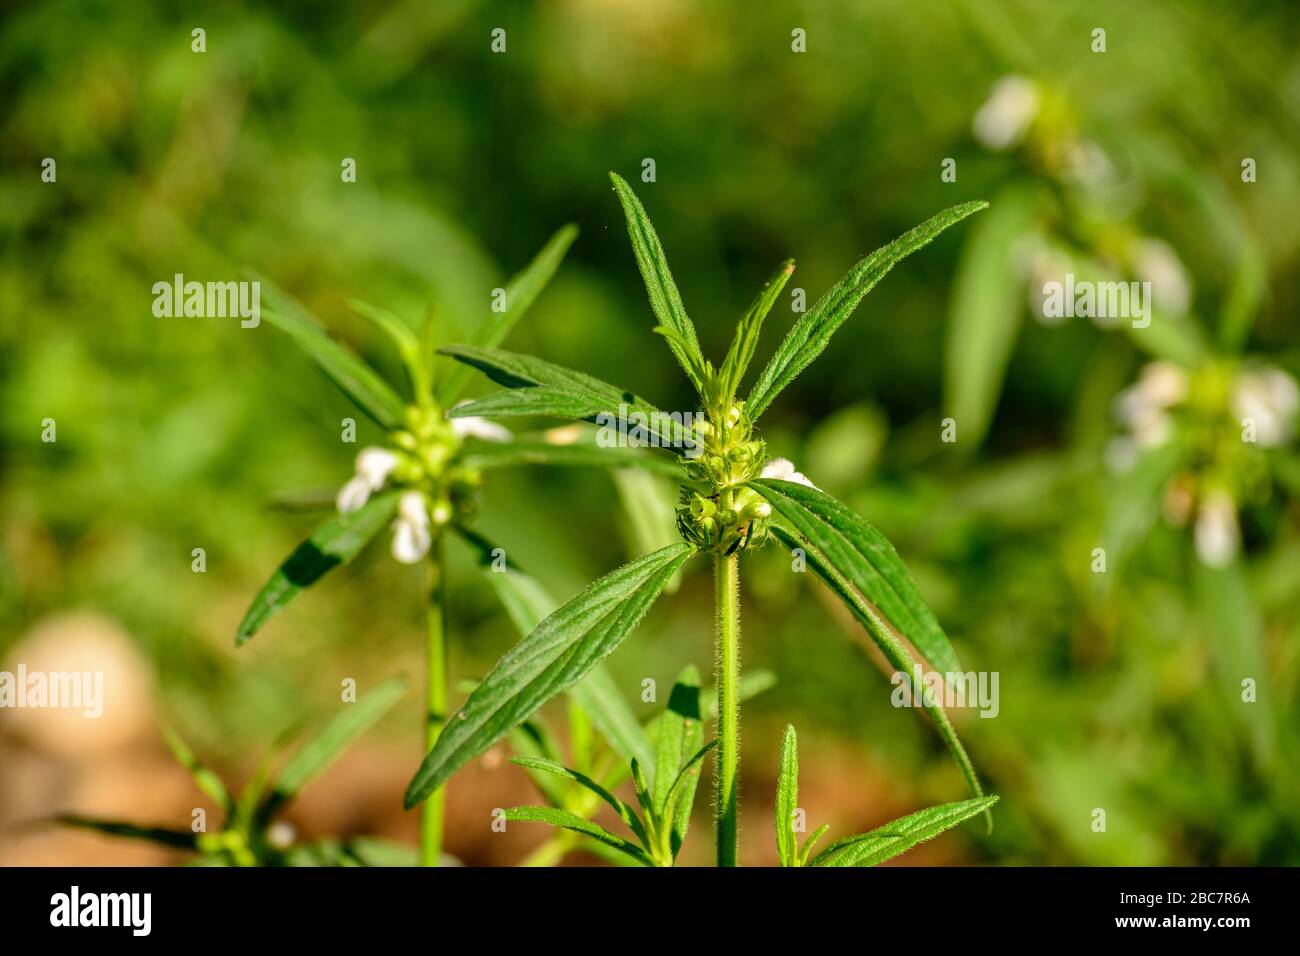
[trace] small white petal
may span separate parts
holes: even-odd
[[[395,453],[386,449],[377,447],[367,447],[360,452],[356,461],[356,468],[357,474],[365,479],[369,486],[371,491],[379,490],[400,461]]]
[[[363,476],[357,475],[342,486],[336,498],[336,504],[340,513],[349,513],[357,510],[365,505],[371,493],[371,488],[367,479]]]
[[[1023,138],[1038,111],[1040,98],[1037,88],[1033,81],[1024,76],[1006,76],[997,82],[989,97],[976,113],[973,119],[973,133],[979,142],[990,149],[1001,150],[1013,146]]]
[[[418,526],[427,527],[429,519],[424,496],[420,491],[407,491],[400,494],[398,506],[399,520]]]
[[[475,416],[449,418],[454,435],[461,438],[470,437],[477,438],[481,440],[501,442],[510,441],[514,435],[505,427],[481,417]],[[468,404],[462,401],[459,405]]]
[[[793,463],[789,460],[784,458],[777,458],[769,461],[762,470],[760,477],[765,478],[773,478],[803,485],[819,490],[807,477],[795,470]]]
[[[405,520],[398,520],[395,524],[395,532],[392,544],[392,555],[399,563],[412,564],[419,562],[429,551],[431,544],[431,535],[427,525],[418,525]]]
[[[1181,403],[1186,397],[1188,389],[1187,375],[1179,366],[1167,361],[1155,361],[1147,364],[1142,370],[1139,385],[1143,394],[1150,403],[1161,408],[1167,408]]]
[[[794,472],[794,467],[791,461],[785,458],[776,458],[767,462],[761,472],[761,477],[788,480],[790,475]]]
[[[1233,411],[1243,421],[1248,419],[1254,423],[1256,442],[1263,447],[1275,447],[1287,442],[1294,429],[1297,407],[1300,403],[1300,392],[1291,376],[1279,369],[1265,368],[1245,371],[1239,375],[1233,394]]]
[[[1221,567],[1231,563],[1238,551],[1240,540],[1235,503],[1226,492],[1216,491],[1206,495],[1201,505],[1197,518],[1194,532],[1196,552],[1202,563],[1212,567]]]
[[[1143,449],[1152,448],[1164,444],[1169,438],[1172,433],[1172,419],[1161,410],[1149,410],[1131,423],[1132,435],[1137,446]]]

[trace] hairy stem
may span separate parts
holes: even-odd
[[[440,536],[433,541],[430,557],[430,579],[426,619],[427,686],[424,724],[425,730],[425,752],[432,750],[442,732],[447,712],[448,695],[445,602],[446,569],[443,542]],[[445,791],[439,787],[424,803],[421,831],[420,856],[421,866],[437,866],[441,858],[444,822]]]
[[[718,552],[715,556],[715,589],[717,645],[715,651],[717,671],[717,734],[719,741],[715,765],[717,862],[719,867],[735,867],[738,861],[738,786],[739,682],[740,674],[739,645],[740,635],[738,554],[726,556]]]

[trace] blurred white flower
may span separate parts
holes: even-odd
[[[1137,242],[1132,261],[1134,273],[1140,281],[1150,282],[1152,295],[1156,304],[1168,312],[1182,314],[1189,307],[1192,295],[1191,283],[1185,267],[1172,247],[1161,239],[1145,238]]]
[[[1222,567],[1232,562],[1239,550],[1240,538],[1235,502],[1229,494],[1221,490],[1212,490],[1203,496],[1197,516],[1194,532],[1196,553],[1203,564],[1213,567]]]
[[[336,501],[339,512],[346,513],[355,511],[365,505],[371,494],[379,490],[398,463],[397,455],[386,449],[375,447],[367,447],[360,452],[356,461],[356,474],[339,491]]]
[[[788,481],[819,490],[807,477],[795,470],[794,466],[790,460],[783,458],[776,458],[767,462],[762,470],[760,477],[765,478],[771,478]]]
[[[285,850],[291,847],[296,837],[296,829],[291,823],[281,820],[274,823],[267,829],[267,842],[277,849]]]
[[[410,564],[418,562],[429,552],[431,544],[430,520],[423,493],[416,491],[406,491],[401,494],[398,505],[398,517],[394,525],[394,536],[392,544],[392,556],[401,563]]]
[[[1150,448],[1161,444],[1169,438],[1172,424],[1167,410],[1185,401],[1188,389],[1187,375],[1181,368],[1167,361],[1158,361],[1147,364],[1141,371],[1138,382],[1121,392],[1115,399],[1114,410],[1117,419],[1129,432],[1136,449]]]
[[[457,418],[449,418],[453,432],[458,438],[473,437],[481,440],[501,442],[510,441],[514,435],[505,427],[481,417],[474,416]],[[468,403],[462,401],[457,407]]]
[[[972,125],[974,136],[981,144],[990,149],[999,150],[1010,148],[1021,141],[1038,112],[1040,101],[1040,95],[1036,84],[1025,76],[1011,75],[999,79],[988,98],[975,114]]]
[[[1269,367],[1244,370],[1237,378],[1232,398],[1233,411],[1242,422],[1248,419],[1254,423],[1256,443],[1264,447],[1275,447],[1287,441],[1293,433],[1297,411],[1300,410],[1300,390],[1294,378],[1280,369]]]
[[[1065,165],[1064,174],[1071,180],[1091,189],[1099,189],[1112,183],[1116,179],[1114,166],[1106,152],[1096,143],[1089,141],[1081,141],[1073,144],[1067,151],[1064,159]]]

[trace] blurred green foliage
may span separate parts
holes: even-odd
[[[392,370],[395,357],[345,305],[354,296],[412,318],[430,307],[448,322],[488,315],[489,292],[566,220],[583,228],[565,266],[508,345],[626,384],[671,409],[687,402],[667,349],[645,347],[650,319],[605,171],[633,179],[659,230],[708,354],[721,354],[740,310],[778,262],[796,256],[795,286],[814,299],[860,255],[958,200],[1030,197],[1024,227],[1105,263],[1133,236],[1157,237],[1175,251],[1193,287],[1186,319],[1199,337],[1300,372],[1300,55],[1295,11],[1273,4],[893,0],[874,4],[571,0],[548,4],[474,2],[188,7],[60,0],[6,12],[0,42],[0,514],[0,651],[58,608],[99,607],[123,621],[156,668],[166,705],[209,751],[243,754],[350,676],[372,681],[418,670],[417,574],[397,575],[377,547],[235,657],[231,635],[248,598],[314,519],[269,503],[301,490],[331,491],[349,477],[354,449],[337,440],[348,406],[282,335],[227,320],[154,318],[151,285],[173,277],[232,280],[252,267],[293,293],[372,361]],[[1200,566],[1183,531],[1160,521],[1160,486],[1133,487],[1105,469],[1114,400],[1145,358],[1144,344],[1077,319],[1056,328],[1029,321],[1025,295],[986,276],[979,314],[952,298],[962,266],[998,269],[997,236],[984,227],[949,233],[883,282],[767,422],[766,441],[892,537],[970,668],[1001,672],[999,717],[955,716],[989,790],[1002,795],[995,834],[968,847],[975,858],[1006,863],[1299,863],[1300,485],[1293,445],[1275,457],[1269,498],[1242,513],[1244,552],[1228,570]],[[962,789],[930,731],[893,710],[876,662],[778,549],[746,558],[745,667],[771,667],[781,682],[747,711],[746,768],[771,775],[784,724],[806,727],[804,787],[814,787],[816,742],[839,741],[911,805],[950,799]],[[481,527],[562,597],[644,545],[646,530],[604,525],[593,502],[618,496],[607,475],[536,470],[492,482]],[[1109,157],[1115,189],[1081,193],[1053,173],[1050,150],[988,151],[971,134],[972,117],[1003,75],[1028,75],[1047,92],[1036,143],[1084,139]],[[667,687],[684,664],[709,659],[708,576],[697,573],[610,663],[632,699],[644,675]],[[477,677],[514,638],[461,554],[452,624],[455,672]],[[1137,518],[1129,555],[1100,588],[1089,563],[1120,502]],[[984,445],[938,440],[954,387],[989,417]],[[817,812],[838,830],[888,814],[850,803]],[[987,319],[945,360],[957,323],[975,313]],[[1241,677],[1258,677],[1258,703],[1240,702]],[[207,549],[208,572],[191,573],[192,548]],[[791,29],[805,29],[808,53],[791,53]],[[506,29],[507,53],[490,52],[490,31]],[[1258,161],[1257,182],[1240,181],[1244,156]],[[343,158],[356,159],[357,183],[340,182]],[[57,160],[57,183],[40,181],[43,158]],[[1093,28],[1107,29],[1107,52],[1090,51]],[[191,52],[192,28],[206,29],[207,52]],[[956,159],[957,182],[941,181],[942,159]],[[40,440],[45,418],[57,422],[57,444]],[[643,159],[655,159],[656,182],[640,182]],[[1107,811],[1107,832],[1091,829],[1096,807]]]

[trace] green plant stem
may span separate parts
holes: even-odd
[[[448,680],[445,609],[446,568],[443,541],[440,536],[434,538],[430,554],[430,580],[426,618],[427,689],[424,724],[425,730],[425,752],[432,750],[440,735],[446,719],[448,699]],[[422,866],[438,866],[441,857],[444,825],[445,791],[440,787],[430,795],[424,805],[421,830],[420,859]]]
[[[717,734],[719,741],[715,765],[717,862],[719,867],[735,867],[738,861],[738,753],[740,660],[739,591],[738,554],[726,556],[718,552],[715,556],[715,589],[717,645],[715,651],[717,670]]]

